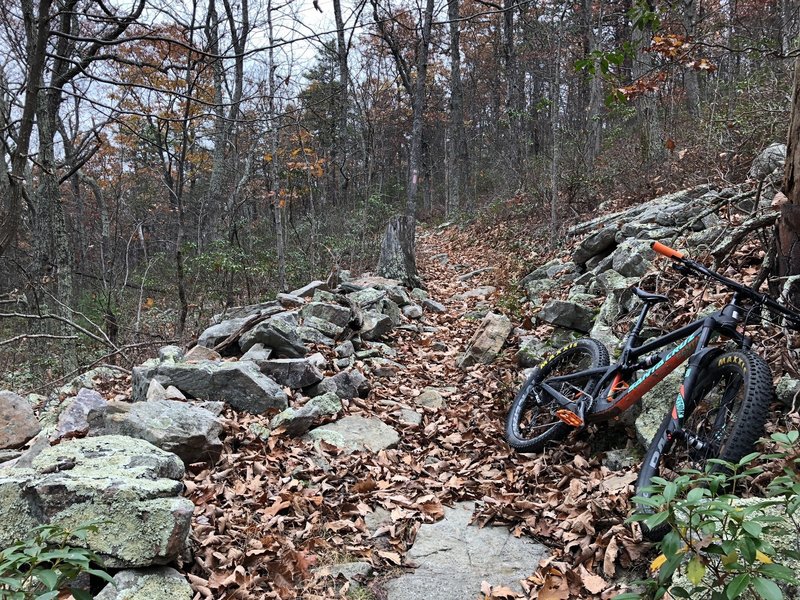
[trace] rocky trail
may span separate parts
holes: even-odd
[[[0,548],[24,537],[36,524],[57,522],[70,528],[101,517],[104,524],[85,541],[111,568],[119,589],[108,586],[96,597],[106,600],[292,599],[420,600],[613,598],[645,573],[650,551],[636,525],[625,524],[642,451],[672,401],[681,376],[677,370],[647,394],[641,408],[622,420],[576,433],[536,455],[517,454],[503,441],[504,418],[525,371],[553,347],[588,333],[614,350],[637,312],[631,285],[670,294],[672,303],[657,306],[648,322],[649,336],[682,324],[710,305],[726,301],[724,289],[690,280],[658,265],[651,240],[665,240],[708,260],[725,260],[727,275],[752,281],[760,276],[765,253],[761,229],[777,216],[770,195],[747,186],[721,190],[704,185],[613,212],[609,206],[595,219],[571,228],[569,242],[558,252],[548,250],[548,231],[508,217],[418,230],[416,259],[425,288],[409,290],[385,278],[344,274],[335,287],[319,280],[269,301],[220,313],[189,350],[169,345],[126,377],[104,368],[85,374],[47,396],[0,393],[0,459]],[[766,431],[798,428],[796,355],[777,325],[764,321],[753,347],[769,359],[778,378],[778,401]],[[514,213],[517,198],[503,208]]]
[[[513,359],[516,344],[510,343],[496,362],[459,369],[457,361],[483,317],[506,292],[510,255],[479,245],[467,248],[456,230],[424,232],[418,243],[419,262],[430,298],[442,301],[444,312],[428,312],[415,330],[396,329],[389,344],[396,352],[397,371],[375,380],[367,399],[352,399],[340,427],[352,431],[354,419],[383,423],[398,432],[396,438],[379,430],[356,452],[343,451],[336,445],[275,435],[261,441],[258,434],[261,417],[228,414],[224,452],[215,468],[191,473],[188,496],[198,507],[192,532],[196,563],[186,566],[195,590],[205,598],[301,598],[361,597],[396,600],[489,598],[610,598],[624,588],[613,579],[633,566],[648,549],[623,525],[635,475],[629,465],[611,464],[592,447],[592,437],[583,436],[541,456],[515,454],[501,437],[505,411],[522,376]],[[628,436],[619,431],[616,437],[624,447]]]

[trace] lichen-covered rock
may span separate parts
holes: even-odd
[[[358,416],[349,416],[333,423],[316,428],[308,433],[308,437],[312,440],[322,440],[349,452],[361,450],[366,450],[376,453],[383,449],[392,448],[399,442],[399,435],[396,430],[376,418],[369,419]]]
[[[182,402],[167,400],[158,400],[138,403],[110,402],[105,406],[94,409],[89,413],[90,435],[124,435],[145,440],[166,451],[174,453],[181,458],[186,465],[197,462],[214,461],[221,455],[222,444],[219,438],[222,431],[222,422],[213,414],[207,410]]]
[[[518,365],[524,368],[535,366],[541,362],[547,352],[547,347],[544,342],[534,337],[530,336],[521,343],[520,348],[515,356]]]
[[[411,319],[419,319],[423,313],[422,309],[419,305],[415,304],[408,304],[402,308],[402,313],[406,318]]]
[[[370,287],[358,291],[347,294],[347,298],[356,305],[364,309],[376,307],[380,301],[387,297],[388,292],[385,290],[381,290]]]
[[[322,417],[334,416],[343,409],[341,401],[335,393],[331,392],[312,398],[303,406],[299,408],[287,408],[272,419],[269,426],[274,430],[281,428],[290,436],[297,437],[306,433],[314,421]]]
[[[0,391],[0,449],[11,449],[21,447],[40,432],[41,427],[30,404],[23,398],[11,391]]]
[[[328,339],[334,339],[341,335],[344,330],[344,327],[323,319],[308,314],[304,319],[303,323],[305,328],[310,328],[316,330]]]
[[[334,324],[341,328],[345,327],[351,319],[351,310],[347,307],[335,303],[319,302],[311,302],[303,307],[300,312],[301,316],[305,319],[309,317],[314,317]]]
[[[613,259],[611,267],[621,275],[625,277],[641,277],[646,273],[650,266],[655,254],[650,247],[649,243],[637,240],[629,240],[619,245],[613,255]]]
[[[154,364],[149,361],[143,365],[133,369],[132,386],[132,398],[134,402],[144,401],[150,380],[156,378],[163,385],[173,385],[188,396],[201,399],[225,402],[235,409],[258,414],[272,408],[284,409],[287,404],[286,394],[274,381],[262,373],[254,362],[246,361],[232,362],[168,363]]]
[[[512,326],[510,320],[503,315],[488,312],[468,343],[464,353],[458,361],[458,367],[465,368],[480,363],[486,364],[492,362],[497,356],[511,332]]]
[[[100,554],[108,568],[127,568],[166,564],[176,559],[186,545],[194,504],[182,496],[184,467],[179,458],[142,440],[121,436],[104,436],[64,441],[56,446],[45,448],[32,460],[32,468],[7,469],[0,472],[0,548],[26,536],[32,528],[41,523],[55,523],[68,529],[93,521],[101,523],[97,531],[89,534],[85,543],[74,541]]]
[[[327,282],[319,280],[315,280],[304,286],[290,292],[291,295],[303,298],[311,297],[318,289],[327,290]]]
[[[113,583],[103,588],[99,594],[95,596],[95,600],[191,600],[193,593],[191,586],[185,578],[175,569],[168,567],[151,567],[151,568],[132,570],[124,570],[114,574]]]

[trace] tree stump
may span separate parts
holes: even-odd
[[[419,287],[420,280],[417,274],[415,251],[415,218],[411,216],[395,216],[389,221],[383,238],[377,271],[378,276],[399,280],[408,287]]]

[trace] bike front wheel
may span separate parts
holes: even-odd
[[[571,343],[560,349],[535,368],[515,397],[508,414],[506,424],[505,437],[510,446],[522,452],[538,452],[550,441],[563,439],[571,428],[554,415],[561,405],[540,388],[540,384],[550,378],[568,375],[585,370],[609,365],[609,355],[604,345],[598,341],[590,338],[584,338]],[[581,401],[590,401],[588,395],[600,376],[596,375],[590,376],[580,376],[565,382],[558,382],[551,386],[564,396]]]
[[[735,463],[752,451],[762,434],[774,393],[769,366],[762,358],[748,351],[736,351],[718,355],[703,367],[690,398],[686,400],[687,414],[681,431],[677,434],[668,433],[671,419],[669,415],[664,420],[645,457],[636,486],[638,496],[648,496],[647,489],[656,475],[670,481],[686,469],[704,470],[709,459],[719,459]],[[644,536],[657,542],[668,532],[668,526],[663,525],[652,529],[643,528]],[[637,511],[644,513],[652,512],[651,508],[640,504]]]

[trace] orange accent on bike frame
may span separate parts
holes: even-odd
[[[679,251],[658,242],[653,242],[651,246],[654,251],[660,254],[669,258],[681,259],[685,255]]]
[[[613,406],[621,411],[625,411],[641,399],[643,395],[649,391],[691,356],[699,342],[699,335],[695,335],[693,338],[688,340],[687,344],[655,370],[644,378],[633,383],[630,388],[619,397]],[[681,393],[684,389],[681,385]]]
[[[613,402],[613,396],[616,394],[625,390],[629,387],[629,384],[623,380],[621,374],[617,373],[609,389],[608,397],[607,398],[609,402]]]
[[[571,426],[576,427],[583,425],[583,421],[578,415],[571,411],[567,409],[558,409],[555,414],[558,418],[565,423]]]

